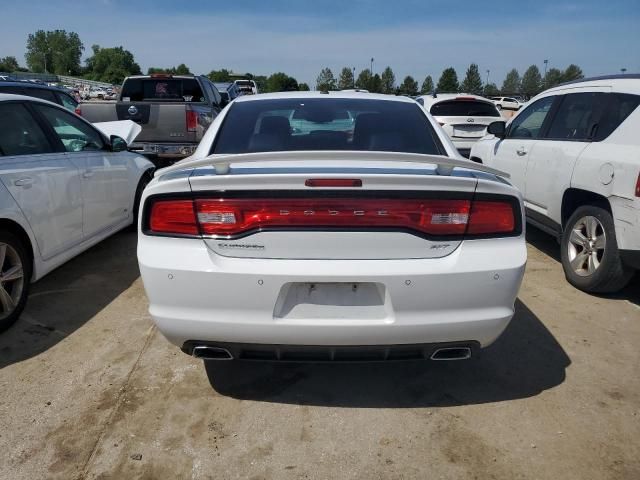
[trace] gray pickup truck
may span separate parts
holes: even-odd
[[[153,74],[145,76],[133,76],[125,78],[117,102],[98,101],[81,103],[79,107],[81,115],[90,122],[104,122],[120,120],[131,120],[142,126],[142,131],[129,148],[152,158],[171,160],[185,157],[192,154],[209,126],[221,109],[221,95],[211,81],[204,76]]]

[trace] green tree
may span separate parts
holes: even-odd
[[[388,94],[393,94],[395,91],[395,76],[392,69],[388,65],[382,73],[381,78],[381,93]]]
[[[552,68],[547,71],[543,81],[544,89],[548,89],[564,82],[564,77],[562,71],[556,68]]]
[[[580,67],[574,64],[570,64],[563,73],[563,81],[567,82],[584,78],[584,75]]]
[[[310,91],[310,88],[308,84],[306,83],[299,83],[298,88],[299,91]]]
[[[370,69],[365,69],[360,72],[356,81],[356,88],[369,90],[371,86],[371,82],[373,77]]]
[[[433,92],[434,90],[434,85],[432,77],[428,74],[423,81],[420,93],[423,94],[428,94]]]
[[[223,69],[219,70],[213,70],[207,75],[210,80],[214,82],[228,82],[231,80],[230,77],[230,71],[226,69]]]
[[[0,72],[9,72],[7,73],[18,71],[20,67],[16,58],[12,56],[7,56],[0,59]]]
[[[444,93],[453,93],[458,92],[459,88],[458,80],[456,71],[453,67],[449,67],[443,71],[437,85],[437,91]]]
[[[336,81],[334,76],[330,68],[326,67],[320,73],[317,78],[316,83],[316,90],[323,91],[327,91],[336,90]]]
[[[294,91],[298,91],[299,87],[296,79],[282,72],[278,72],[273,74],[267,79],[266,84],[266,90],[269,92]]]
[[[348,67],[344,67],[341,71],[339,76],[337,88],[340,90],[352,89],[354,86],[354,77],[352,69]]]
[[[382,93],[382,82],[380,74],[375,73],[371,79],[369,91],[373,93]]]
[[[86,77],[90,79],[115,84],[121,83],[126,76],[133,75],[138,75],[142,73],[139,66],[135,61],[132,53],[122,47],[102,48],[98,45],[92,45],[93,55],[87,59]]]
[[[484,89],[483,94],[486,97],[497,96],[500,94],[500,90],[497,87],[495,83],[490,83],[486,85],[485,85]]]
[[[518,71],[514,68],[508,72],[502,85],[501,92],[504,95],[511,95],[519,93],[521,88],[521,81],[520,76]]]
[[[190,70],[183,62],[176,67],[175,68],[173,73],[177,75],[187,75],[191,74]]]
[[[465,78],[460,86],[461,91],[469,93],[477,94],[481,93],[483,89],[483,85],[482,81],[477,64],[473,63],[472,62],[466,72]]]
[[[404,95],[408,95],[413,96],[418,94],[418,82],[411,76],[409,75],[404,78],[403,82],[399,85],[399,92]]]
[[[184,63],[179,65],[177,67],[165,68],[149,67],[147,71],[148,75],[159,73],[177,75],[187,75],[191,74],[189,69]]]
[[[28,67],[35,72],[44,72],[65,75],[78,75],[81,71],[81,57],[84,47],[77,33],[63,30],[56,30],[50,31],[38,30],[33,34],[29,34],[27,40],[27,50],[25,57]]]
[[[536,65],[531,65],[525,72],[522,78],[521,87],[522,93],[528,97],[532,97],[541,91],[542,87],[542,78],[538,68]]]

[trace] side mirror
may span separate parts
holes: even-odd
[[[126,141],[122,138],[116,135],[111,135],[110,139],[111,145],[111,149],[113,152],[117,152],[126,151],[128,148]]]
[[[487,128],[487,133],[492,134],[497,137],[503,139],[506,135],[506,122],[502,121],[496,121],[489,124]]]

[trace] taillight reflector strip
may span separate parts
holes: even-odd
[[[305,186],[312,187],[362,187],[362,179],[337,179],[323,178],[321,179],[307,179],[305,182]]]

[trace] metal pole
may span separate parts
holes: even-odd
[[[352,67],[353,75],[353,87],[355,90],[356,82],[355,76],[356,68],[354,67]]]
[[[373,76],[373,67],[374,59],[372,56],[371,61],[371,66],[370,71]]]
[[[548,62],[550,60],[546,59],[544,61],[544,77],[542,78],[546,77]]]
[[[490,84],[489,83],[489,78],[490,70],[488,69],[486,70],[487,76],[486,85]]]

